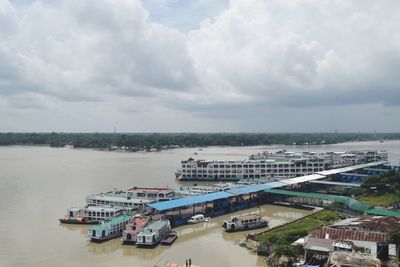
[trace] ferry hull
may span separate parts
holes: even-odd
[[[111,235],[104,237],[91,237],[90,241],[94,243],[101,243],[112,239],[117,238],[122,236],[122,232],[121,234]]]
[[[59,222],[65,224],[72,224],[89,225],[94,225],[99,223],[99,221],[91,220],[87,220],[81,221],[74,219],[59,219]]]
[[[236,227],[232,229],[233,228],[226,228],[223,226],[224,227],[226,232],[234,232],[245,231],[257,229],[264,228],[268,226],[268,222],[264,222],[259,225],[251,227],[241,227],[236,228]]]

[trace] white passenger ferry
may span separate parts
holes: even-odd
[[[253,214],[249,215],[245,215],[234,217],[232,219],[228,221],[224,221],[223,226],[227,232],[243,231],[248,230],[254,229],[261,228],[268,226],[268,222],[267,219],[261,217],[260,215],[256,214]]]
[[[127,224],[131,222],[133,215],[131,214],[121,214],[109,220],[101,221],[100,225],[90,227],[88,230],[88,236],[92,242],[102,242],[114,238],[121,236]]]
[[[164,238],[169,234],[171,230],[171,226],[169,220],[165,219],[161,219],[159,220],[153,221],[146,226],[143,230],[143,231],[138,234],[136,244],[138,246],[144,246],[151,247],[156,245]]]
[[[96,194],[87,196],[86,201],[89,206],[102,206],[106,205],[111,206],[117,206],[122,207],[126,209],[136,209],[142,212],[146,211],[146,205],[152,203],[160,201],[168,200],[174,198],[175,194],[173,189],[167,188],[136,187],[134,187],[126,191],[120,190],[115,190],[103,193]]]
[[[69,224],[98,224],[102,220],[106,220],[110,219],[115,216],[117,216],[123,213],[124,209],[120,207],[102,206],[97,207],[95,206],[90,206],[82,208],[75,208],[75,207],[68,209],[65,217],[58,220],[62,223]]]
[[[278,180],[308,175],[324,170],[377,161],[386,161],[388,157],[387,151],[365,151],[331,152],[322,153],[310,152],[290,152],[283,150],[275,153],[265,152],[252,155],[246,160],[236,160],[232,161],[216,160],[196,160],[192,158],[181,162],[181,167],[177,172],[177,177],[181,180],[235,181],[242,179],[251,179]]]

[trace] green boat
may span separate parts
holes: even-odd
[[[101,242],[122,236],[123,231],[127,224],[131,222],[134,216],[131,214],[122,214],[115,217],[110,220],[101,221],[100,225],[90,227],[88,230],[88,236],[92,242]]]

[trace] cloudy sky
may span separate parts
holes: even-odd
[[[367,132],[400,131],[400,1],[396,0],[213,0],[40,0],[0,0],[0,131],[55,131],[76,132],[113,131],[114,126],[121,132],[306,132],[356,131]]]

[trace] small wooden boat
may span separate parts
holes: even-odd
[[[178,235],[175,231],[171,231],[165,238],[160,241],[160,244],[163,245],[170,245],[177,239]]]

